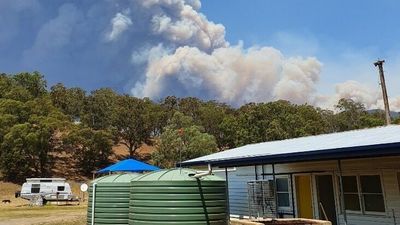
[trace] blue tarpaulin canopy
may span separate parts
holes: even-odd
[[[97,171],[97,173],[101,173],[118,172],[137,172],[152,171],[159,170],[159,168],[155,166],[151,165],[132,159],[127,159],[118,162],[112,165]]]

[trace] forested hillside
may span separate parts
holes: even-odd
[[[11,75],[7,74],[0,74],[0,172],[3,180],[19,182],[30,176],[52,176],[52,168],[56,168],[55,159],[59,153],[68,152],[72,157],[65,163],[75,168],[78,173],[84,176],[90,176],[92,171],[108,164],[113,154],[112,147],[118,144],[123,145],[131,157],[140,157],[136,151],[144,144],[152,146],[156,149],[150,157],[150,162],[162,167],[173,167],[177,161],[196,157],[206,154],[253,143],[356,129],[384,125],[383,115],[378,111],[372,114],[367,112],[362,104],[348,99],[342,99],[337,103],[335,112],[314,107],[310,105],[296,105],[284,100],[265,103],[251,103],[235,108],[223,103],[192,98],[179,98],[172,96],[156,101],[118,94],[111,89],[103,88],[88,93],[79,87],[67,88],[61,83],[48,88],[42,75],[37,72]]]

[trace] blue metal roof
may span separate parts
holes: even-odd
[[[304,161],[338,159],[368,157],[391,155],[400,155],[400,125],[389,125],[391,126],[380,127],[327,134],[275,141],[261,143],[248,145],[216,153],[183,162],[182,165],[187,166],[210,164],[217,166],[232,166],[262,164],[273,163],[283,163]]]
[[[139,172],[152,171],[159,170],[159,168],[155,166],[151,165],[132,159],[127,159],[118,162],[112,165],[97,171],[97,173],[119,172]]]

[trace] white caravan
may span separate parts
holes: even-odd
[[[16,193],[16,197],[20,196],[21,198],[26,199],[32,201],[36,199],[41,198],[44,202],[49,201],[76,201],[79,199],[73,195],[69,183],[68,184],[64,178],[27,178],[25,183],[22,186],[20,193]]]

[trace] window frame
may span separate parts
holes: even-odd
[[[387,211],[388,213],[386,201],[384,188],[383,183],[382,175],[380,174],[359,174],[358,178],[359,180],[359,184],[360,198],[362,205],[363,214],[366,215],[386,215]],[[367,211],[365,205],[365,203],[364,194],[378,194],[376,193],[370,193],[366,192],[364,193],[362,190],[361,177],[364,176],[378,176],[379,178],[380,183],[381,191],[380,195],[382,196],[384,210],[383,212],[373,211]]]
[[[347,212],[355,214],[363,214],[363,207],[360,196],[360,188],[358,175],[347,174],[342,176],[343,177],[355,177],[356,179],[356,184],[357,192],[346,192],[349,194],[356,194],[358,199],[358,203],[360,208],[360,210],[355,210],[345,209],[345,207],[340,207]],[[343,198],[345,201],[345,192],[343,187]],[[342,201],[341,204],[343,204]],[[340,180],[340,175],[339,178]],[[342,185],[344,185],[343,183]]]
[[[37,194],[41,192],[41,184],[31,184],[30,193],[33,194]],[[32,190],[38,190],[37,192],[35,191],[35,192]]]
[[[342,201],[339,201],[340,205],[340,213],[343,214],[343,210],[346,210],[346,214],[347,213],[361,215],[376,215],[380,216],[387,215],[388,212],[387,207],[385,192],[383,181],[383,175],[380,173],[369,173],[363,172],[365,173],[346,173],[342,175],[343,177],[350,176],[356,177],[357,184],[357,188],[358,194],[357,192],[358,199],[360,206],[360,211],[352,210],[347,210],[342,206]],[[364,194],[372,194],[365,192],[367,193],[362,192],[361,179],[362,176],[379,176],[380,183],[382,194],[381,192],[382,199],[383,197],[384,210],[383,212],[371,211],[367,211],[365,205]],[[344,199],[344,190],[342,194],[340,188],[340,175],[337,176],[338,180],[338,184],[339,194],[340,192],[343,196]]]
[[[277,202],[279,205],[278,195],[279,193],[283,194],[287,194],[289,199],[289,206],[281,206],[277,205],[277,209],[278,211],[282,211],[286,212],[294,210],[293,209],[293,204],[294,204],[292,200],[292,189],[290,176],[286,175],[277,175],[275,178],[276,180],[281,179],[286,179],[287,181],[288,187],[287,191],[278,191],[277,188],[277,184],[276,186],[276,190]]]
[[[57,186],[57,192],[64,192],[65,190],[65,185],[59,185],[61,186]],[[62,190],[59,189],[62,188]]]

